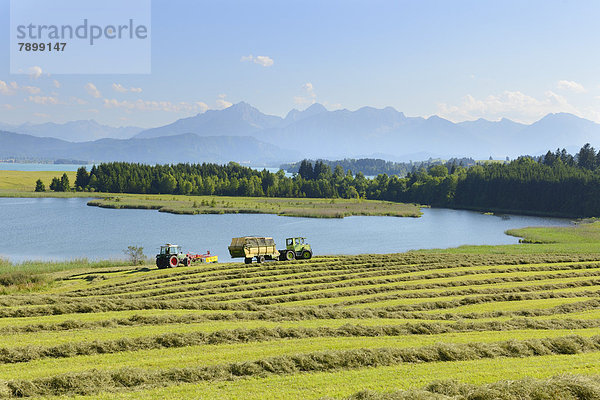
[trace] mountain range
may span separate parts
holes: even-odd
[[[77,143],[51,138],[42,138],[9,132],[0,131],[0,159],[41,160],[76,159],[90,162],[111,161],[137,162],[151,164],[158,163],[165,164],[209,162],[220,163],[234,161],[254,165],[275,165],[281,162],[283,151],[276,146],[262,142],[250,136],[207,136],[201,137],[191,133],[156,138],[102,139],[95,141]],[[299,158],[299,153],[292,153],[291,159]],[[230,156],[223,157],[224,152]]]
[[[16,127],[0,126],[5,132],[0,133],[0,157],[33,158],[74,158],[95,161],[112,161],[117,160],[152,163],[197,162],[222,162],[235,161],[261,165],[272,163],[296,161],[301,158],[346,158],[375,157],[395,161],[421,160],[431,157],[472,157],[476,159],[514,157],[525,154],[538,155],[559,147],[574,152],[587,141],[595,145],[600,138],[600,124],[567,113],[549,114],[530,125],[515,122],[505,118],[498,121],[481,119],[455,123],[435,115],[430,117],[408,117],[391,107],[380,109],[365,106],[355,111],[343,110],[328,111],[323,105],[316,103],[302,111],[293,109],[284,118],[265,114],[245,102],[241,102],[223,110],[212,110],[162,126],[144,130],[133,127],[113,128],[104,126],[92,121],[76,121],[65,124],[26,124]]]
[[[496,158],[513,157],[525,154],[541,154],[549,149],[564,148],[577,149],[587,142],[593,142],[600,139],[600,124],[566,113],[550,114],[530,125],[515,122],[505,118],[498,121],[491,121],[483,119],[454,123],[438,116],[424,117],[408,117],[391,107],[380,109],[365,106],[355,111],[343,110],[329,111],[321,104],[314,104],[303,111],[291,110],[285,118],[266,115],[247,103],[241,102],[221,111],[212,111],[176,121],[174,123],[140,132],[136,137],[143,138],[166,136],[189,132],[201,136],[228,135],[235,134],[250,135],[262,141],[275,144],[283,148],[294,148],[300,151],[303,157],[319,158],[332,158],[383,155],[389,159],[404,160],[409,156],[420,155],[438,156],[446,158],[467,156],[481,158],[492,156]]]
[[[0,130],[8,131],[40,137],[50,137],[72,142],[83,142],[96,140],[106,138],[127,139],[139,133],[143,128],[129,126],[127,127],[112,127],[100,124],[93,120],[80,120],[76,121],[71,121],[63,124],[51,123],[47,123],[37,124],[27,123],[19,125],[13,125],[0,123]]]

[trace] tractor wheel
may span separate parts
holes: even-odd
[[[288,250],[285,254],[285,258],[287,261],[291,261],[295,259],[295,255],[294,251]]]
[[[169,265],[171,268],[176,267],[178,266],[179,262],[177,256],[172,256],[169,261]]]
[[[260,255],[262,256],[257,256],[257,263],[264,263],[265,261],[265,256]]]
[[[191,264],[191,259],[189,258],[185,258],[183,261],[183,265],[189,267]]]
[[[159,269],[163,269],[167,267],[166,266],[163,259],[157,259],[156,262],[156,264]]]
[[[246,257],[244,261],[246,265],[247,264],[251,264],[252,262],[252,258],[250,258]]]
[[[305,259],[310,259],[312,256],[312,252],[308,250],[304,250],[302,253],[302,258]]]

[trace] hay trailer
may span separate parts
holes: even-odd
[[[156,255],[156,264],[159,269],[172,268],[180,266],[189,266],[193,263],[199,262],[202,263],[214,263],[218,262],[218,256],[210,254],[210,250],[205,254],[183,253],[179,245],[168,243],[160,247],[160,253]]]
[[[244,258],[245,264],[251,264],[254,258],[259,263],[271,260],[290,261],[296,259],[308,259],[312,258],[312,250],[310,245],[305,242],[305,238],[301,237],[289,238],[286,239],[286,248],[282,250],[277,250],[275,242],[272,237],[255,237],[248,236],[244,237],[233,238],[231,243],[228,248],[232,258]]]

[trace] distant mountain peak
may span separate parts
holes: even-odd
[[[236,103],[229,107],[228,107],[224,109],[237,110],[257,110],[257,109],[248,103],[243,101],[239,101],[241,102]]]
[[[425,119],[428,121],[449,121],[437,115],[432,115]]]
[[[138,138],[151,138],[163,136],[172,136],[184,133],[193,133],[199,136],[238,136],[251,135],[256,132],[265,129],[273,128],[279,126],[283,119],[277,116],[264,114],[259,110],[246,102],[242,101],[227,108],[220,110],[210,110],[204,113],[191,117],[180,119],[170,124],[164,126],[148,129],[143,131],[136,136]]]
[[[326,112],[328,111],[322,104],[318,103],[314,103],[308,107],[304,111],[300,111],[296,109],[289,111],[285,118],[285,122],[294,122]]]
[[[550,113],[545,116],[538,121],[549,120],[584,120],[584,119],[573,114],[564,112],[560,112],[558,113]]]
[[[308,112],[309,111],[312,113],[320,112],[324,112],[328,110],[321,104],[319,103],[314,103],[312,104],[304,110],[304,112]]]

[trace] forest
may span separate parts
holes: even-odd
[[[451,159],[446,162],[440,159],[429,159],[425,161],[396,162],[388,161],[381,159],[364,158],[360,159],[326,160],[304,160],[313,163],[319,161],[325,163],[333,170],[338,164],[343,168],[344,172],[351,171],[355,173],[360,172],[367,176],[375,176],[381,174],[405,176],[410,172],[416,171],[422,168],[426,169],[434,165],[440,165],[446,163],[455,164],[463,166],[471,166],[476,164],[475,160],[471,158]],[[302,162],[287,164],[283,164],[279,167],[290,173],[298,173]]]
[[[318,198],[358,198],[420,204],[442,207],[580,217],[600,216],[600,153],[587,143],[573,156],[564,149],[549,152],[540,157],[523,156],[506,163],[492,162],[464,167],[453,161],[410,172],[404,177],[382,174],[368,180],[361,171],[355,174],[337,164],[333,169],[322,161],[301,161],[297,174],[286,176],[283,170],[273,173],[266,170],[259,171],[232,162],[226,165],[206,164],[149,165],[117,162],[99,164],[88,171],[83,167],[78,170],[74,190],[120,193],[249,196],[253,197]],[[58,191],[72,189],[67,182],[57,180],[50,187]]]

